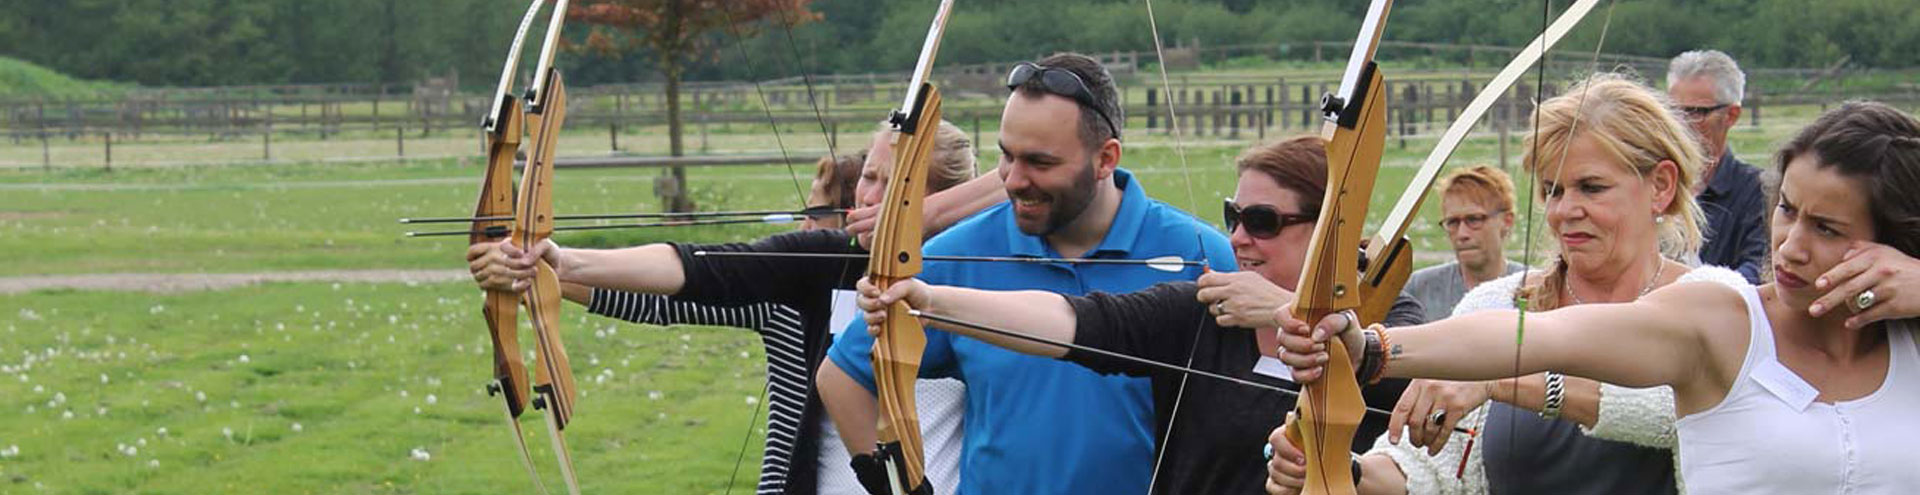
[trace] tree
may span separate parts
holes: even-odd
[[[683,127],[679,97],[681,79],[688,66],[716,47],[714,35],[723,30],[733,33],[736,40],[747,36],[742,33],[764,21],[782,23],[789,27],[816,20],[820,17],[808,8],[812,0],[589,0],[569,11],[569,17],[593,25],[584,45],[589,49],[609,56],[642,49],[654,56],[665,80],[670,151],[672,156],[683,156]],[[693,206],[685,191],[685,172],[681,166],[670,169],[675,190],[667,206],[670,211],[690,211]]]

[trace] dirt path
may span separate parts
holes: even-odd
[[[469,272],[457,270],[341,270],[214,274],[165,274],[123,273],[0,277],[0,294],[12,294],[38,290],[55,289],[138,291],[163,293],[226,289],[268,282],[442,282],[470,280]]]

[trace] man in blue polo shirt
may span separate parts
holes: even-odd
[[[1168,256],[1207,261],[1215,271],[1231,271],[1237,265],[1225,237],[1185,212],[1149,198],[1133,174],[1119,168],[1122,115],[1110,74],[1094,60],[1078,54],[1062,54],[1016,67],[1009,76],[1010,95],[1002,115],[1000,167],[1010,201],[987,209],[925,243],[925,255],[976,255],[1075,258],[1147,259]],[[1148,379],[1097,374],[1075,363],[1019,354],[978,340],[930,330],[921,366],[922,377],[953,377],[968,383],[961,479],[959,487],[933,487],[939,493],[982,494],[1146,493],[1153,460],[1154,404]],[[1197,279],[1199,267],[1171,273],[1143,265],[927,263],[920,278],[930,283],[1002,290],[1035,289],[1070,294],[1137,291],[1161,282]],[[818,374],[819,392],[851,453],[870,455],[874,448],[877,412],[871,358],[872,338],[858,319],[835,342]],[[856,469],[872,458],[858,455]]]

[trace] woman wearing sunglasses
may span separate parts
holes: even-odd
[[[1290,381],[1254,372],[1262,357],[1256,332],[1231,327],[1273,327],[1273,311],[1292,299],[1290,287],[1297,282],[1328,174],[1323,139],[1318,137],[1300,137],[1252,147],[1235,160],[1239,176],[1235,195],[1223,207],[1240,273],[1208,273],[1195,282],[1163,283],[1138,292],[1122,294],[1094,293],[1081,298],[1040,291],[991,291],[927,285],[915,279],[896,283],[884,294],[863,280],[859,302],[870,322],[883,317],[885,305],[903,299],[926,313],[979,323],[1045,339],[1186,367],[1249,382],[1254,385],[1187,375],[1145,363],[1003,336],[930,321],[929,325],[1023,353],[1069,360],[1099,372],[1151,377],[1160,438],[1153,493],[1255,493],[1265,480],[1261,439],[1283,419],[1279,411],[1292,409],[1295,397],[1272,389],[1298,390]],[[1403,297],[1388,319],[1389,326],[1420,322],[1418,303]],[[1375,415],[1355,441],[1365,446],[1384,429],[1384,416]],[[1368,395],[1376,409],[1390,407],[1399,390]],[[1194,235],[1168,231],[1153,235]]]
[[[1690,493],[1824,493],[1907,494],[1920,485],[1911,452],[1920,435],[1913,418],[1920,405],[1920,345],[1912,312],[1856,328],[1846,312],[1814,308],[1834,291],[1858,287],[1815,279],[1855,278],[1839,272],[1855,254],[1881,245],[1900,252],[1884,261],[1909,265],[1920,249],[1920,122],[1887,105],[1850,102],[1823,115],[1784,146],[1774,161],[1783,178],[1771,222],[1773,282],[1759,287],[1708,283],[1678,283],[1631,302],[1580,307],[1526,316],[1526,340],[1517,344],[1513,334],[1520,315],[1512,311],[1483,312],[1416,328],[1366,333],[1391,342],[1393,352],[1371,357],[1387,360],[1385,375],[1480,379],[1552,369],[1634,386],[1674,389],[1680,466]],[[1344,317],[1333,317],[1311,330],[1306,322],[1288,321],[1283,342],[1298,379],[1318,379],[1326,355],[1313,350],[1317,336],[1336,335],[1355,345],[1363,331],[1342,331]],[[1882,277],[1857,293],[1840,294],[1852,311],[1862,312],[1915,295],[1896,294]],[[1484,359],[1488,355],[1520,356],[1520,365]]]

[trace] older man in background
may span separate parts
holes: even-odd
[[[1721,266],[1737,271],[1752,283],[1759,283],[1761,269],[1766,266],[1767,243],[1766,202],[1759,169],[1738,160],[1729,148],[1728,133],[1740,120],[1746,77],[1735,61],[1726,54],[1715,50],[1697,50],[1683,53],[1671,60],[1667,77],[1667,92],[1699,138],[1707,156],[1707,165],[1694,192],[1706,217],[1705,241],[1699,253],[1702,264]]]

